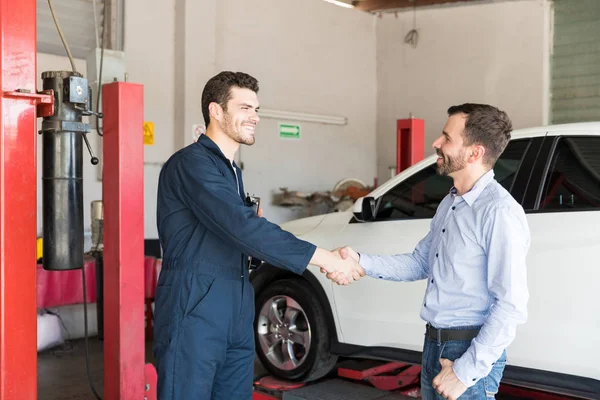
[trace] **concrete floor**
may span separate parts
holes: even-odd
[[[95,398],[89,385],[85,354],[85,343],[83,339],[70,341],[64,345],[38,354],[38,400],[89,400]],[[91,379],[99,395],[103,398],[103,355],[102,348],[103,342],[94,337],[89,340],[89,354]],[[267,372],[258,360],[255,360],[255,378],[265,376]],[[153,362],[151,350],[151,342],[146,342],[146,362]],[[506,396],[496,396],[497,400],[513,400],[513,398]]]
[[[64,345],[38,354],[38,400],[89,400],[95,398],[89,386],[86,364],[85,351],[85,343],[83,339],[68,342]],[[103,361],[102,342],[96,338],[90,338],[89,343],[90,372],[92,381],[99,395],[103,398]],[[263,376],[267,373],[258,360],[255,364],[255,376]],[[146,362],[152,362],[151,342],[146,342]]]

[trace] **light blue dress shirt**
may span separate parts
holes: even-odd
[[[417,245],[412,253],[387,256],[360,254],[360,264],[369,276],[385,280],[402,281],[428,280],[420,317],[436,328],[443,328],[467,326],[482,326],[481,330],[464,355],[455,361],[453,369],[459,380],[469,388],[491,371],[492,365],[515,338],[517,324],[526,322],[527,316],[527,304],[529,296],[527,285],[526,256],[530,243],[530,233],[523,208],[494,178],[494,173],[492,169],[481,177],[470,191],[459,197],[454,188],[441,202],[431,222],[429,233]]]

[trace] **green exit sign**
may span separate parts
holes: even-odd
[[[279,134],[280,138],[300,139],[300,127],[299,125],[289,124],[279,124]]]

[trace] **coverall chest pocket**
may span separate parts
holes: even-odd
[[[212,287],[216,278],[212,276],[199,274],[190,274],[187,284],[182,287],[180,298],[183,304],[185,304],[184,309],[183,319],[194,318],[194,316],[199,314],[203,305],[209,296]]]

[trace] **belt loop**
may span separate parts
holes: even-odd
[[[441,345],[442,340],[441,339],[442,329],[440,328],[441,329],[436,329],[437,331],[437,342],[438,346],[442,346]]]

